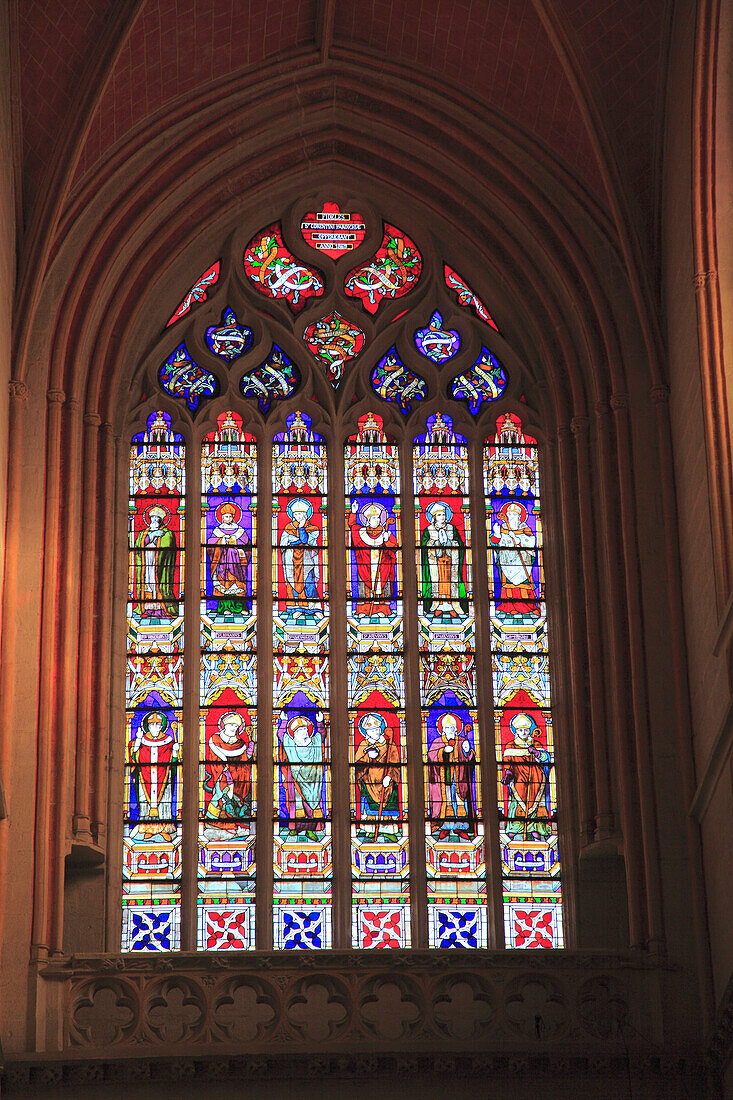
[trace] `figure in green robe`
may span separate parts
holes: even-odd
[[[425,513],[428,523],[421,538],[421,572],[424,613],[429,616],[439,618],[446,616],[459,618],[467,614],[468,608],[466,588],[464,579],[465,543],[457,527],[451,523],[452,513],[450,506],[440,501],[435,501],[426,506]]]
[[[139,533],[135,541],[135,602],[140,616],[173,618],[179,614],[174,585],[177,547],[175,534],[164,525],[169,513],[164,508],[155,505],[147,511],[148,526]]]

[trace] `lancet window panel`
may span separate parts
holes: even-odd
[[[122,917],[123,950],[404,949],[552,948],[564,946],[556,772],[538,443],[527,432],[520,378],[505,367],[495,308],[462,273],[460,260],[359,202],[359,210],[307,198],[287,216],[234,238],[231,257],[205,269],[162,329],[144,377],[165,398],[131,434],[130,466]],[[184,432],[172,430],[174,406]]]

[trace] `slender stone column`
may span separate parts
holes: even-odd
[[[32,959],[43,960],[53,948],[50,939],[50,919],[52,899],[56,893],[54,879],[63,874],[63,867],[56,867],[51,850],[53,776],[57,763],[54,757],[56,746],[53,727],[55,719],[56,641],[58,620],[59,510],[63,462],[61,422],[65,395],[62,390],[54,389],[47,392],[46,506],[44,521],[43,556],[43,593],[41,607],[40,695],[37,737],[37,774],[34,857],[34,887],[31,950]]]
[[[9,416],[9,440],[5,561],[5,580],[3,592],[2,619],[4,626],[0,639],[0,783],[7,784],[9,775],[12,744],[16,633],[15,625],[18,613],[18,585],[17,581],[20,546],[19,528],[20,508],[23,493],[22,454],[25,423],[25,412],[29,395],[28,387],[20,380],[14,379],[9,382],[10,399]],[[0,822],[0,883],[6,883],[7,852],[7,827]],[[3,940],[4,900],[0,898],[0,944]]]
[[[682,598],[682,581],[677,537],[678,521],[673,474],[674,469],[669,411],[669,388],[665,385],[651,387],[649,396],[654,407],[661,470],[668,475],[661,478],[661,496],[664,519],[665,559],[668,577],[666,586],[674,641],[670,648],[673,673],[674,706],[672,712],[677,737],[685,806],[689,808],[695,796],[696,781],[687,677],[684,613]],[[685,816],[690,883],[689,903],[693,913],[695,946],[702,1016],[701,1025],[706,1032],[712,1023],[712,979],[705,900],[705,891],[699,823],[689,811]]]
[[[583,593],[586,610],[585,619],[593,769],[593,783],[595,795],[594,836],[595,840],[605,840],[611,835],[613,818],[611,803],[607,749],[607,735],[605,718],[604,667],[600,630],[600,600],[594,532],[593,499],[588,437],[590,420],[585,416],[576,416],[571,420],[570,428],[575,440],[576,463],[578,476],[578,504],[580,520],[580,538],[583,572]]]
[[[573,730],[575,767],[575,799],[577,820],[580,828],[581,844],[588,843],[593,837],[593,813],[594,799],[591,774],[587,768],[582,767],[582,762],[593,758],[589,732],[590,725],[587,700],[582,672],[587,658],[583,638],[584,609],[582,602],[582,580],[576,564],[572,536],[579,528],[579,519],[576,507],[577,495],[576,471],[569,426],[561,426],[557,433],[558,455],[559,505],[562,529],[565,535],[565,547],[562,582],[566,593],[568,616],[568,644],[567,665],[569,676],[571,709],[569,727]]]
[[[640,819],[646,889],[648,946],[663,948],[664,936],[658,841],[656,823],[655,788],[647,709],[646,666],[643,641],[644,630],[638,562],[639,556],[636,533],[635,500],[632,474],[633,456],[627,394],[613,394],[609,400],[614,413],[617,436],[617,468],[620,490],[621,534],[624,558],[628,628],[626,643],[628,647],[632,713],[640,803],[637,811]]]
[[[596,406],[599,469],[598,492],[602,514],[604,535],[601,551],[601,578],[608,598],[605,604],[609,629],[609,721],[607,728],[615,749],[615,767],[618,778],[619,803],[627,888],[630,940],[632,945],[644,944],[646,937],[646,910],[641,836],[638,811],[639,799],[635,746],[632,731],[633,725],[627,700],[629,679],[628,652],[623,625],[624,589],[616,555],[620,540],[618,525],[620,503],[612,488],[618,480],[614,465],[612,434],[614,429],[610,419],[610,406],[605,402],[599,402]]]
[[[91,791],[94,655],[96,635],[95,589],[98,528],[103,518],[97,514],[101,496],[99,492],[99,432],[101,417],[96,413],[85,413],[84,419],[83,500],[82,506],[81,581],[78,674],[78,692],[73,831],[75,837],[87,843],[92,843],[91,822]]]

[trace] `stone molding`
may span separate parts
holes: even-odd
[[[63,1058],[126,1056],[158,1058],[184,1052],[188,1058],[209,1054],[269,1053],[302,1056],[329,1049],[350,1055],[407,1052],[424,1057],[437,1049],[465,1057],[510,1052],[617,1053],[618,1045],[643,1055],[658,1051],[663,1040],[662,1019],[649,1014],[649,1005],[657,1003],[664,967],[652,957],[630,952],[617,956],[594,953],[456,952],[394,951],[387,956],[380,952],[253,953],[245,955],[195,954],[84,956],[49,964],[40,971],[40,982],[49,984],[47,1004],[55,1003],[62,1018]]]
[[[63,1050],[16,1057],[6,1064],[2,1081],[3,1092],[51,1086],[150,1081],[414,1077],[419,1074],[459,1078],[507,1076],[527,1077],[632,1074],[635,1079],[711,1081],[718,1065],[691,1050],[666,1055],[662,1019],[649,1007],[663,1003],[663,984],[669,969],[662,959],[642,952],[395,952],[345,952],[217,954],[91,955],[52,962],[41,969],[39,981],[47,985],[45,1004],[56,1004],[62,1017]]]
[[[166,1083],[245,1082],[312,1079],[314,1090],[321,1080],[377,1081],[381,1078],[426,1079],[435,1077],[456,1080],[523,1079],[534,1084],[544,1081],[616,1077],[625,1084],[630,1074],[634,1081],[673,1087],[685,1080],[690,1086],[690,1094],[702,1099],[714,1095],[715,1076],[704,1059],[618,1052],[603,1054],[534,1053],[486,1054],[439,1052],[414,1055],[390,1053],[334,1054],[327,1051],[311,1055],[255,1055],[151,1058],[135,1057],[124,1059],[70,1059],[9,1062],[0,1073],[0,1085],[3,1095],[27,1093],[29,1088],[77,1088],[89,1085],[134,1085],[150,1082],[153,1086]]]

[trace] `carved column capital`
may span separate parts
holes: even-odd
[[[568,425],[561,425],[557,430],[556,435],[559,442],[563,442],[568,440],[571,434],[570,429]]]
[[[93,427],[101,425],[101,417],[98,413],[88,412],[84,414],[84,424]]]
[[[624,410],[628,408],[628,395],[624,393],[619,393],[617,394],[612,394],[609,401],[611,408],[615,411]]]
[[[658,385],[652,386],[649,391],[649,395],[652,402],[655,405],[668,403],[670,392],[669,386],[665,384]]]
[[[574,416],[570,423],[570,429],[573,435],[577,437],[584,434],[588,431],[590,422],[589,418],[586,416]]]
[[[18,400],[24,403],[27,402],[30,393],[28,386],[22,381],[18,379],[11,379],[9,382],[9,393],[11,398]]]
[[[701,289],[713,282],[717,279],[717,271],[713,269],[714,270],[700,271],[695,273],[693,277],[693,283],[696,289]]]
[[[47,392],[47,400],[49,404],[61,404],[65,402],[66,398],[65,391],[58,389],[53,389],[48,391]]]

